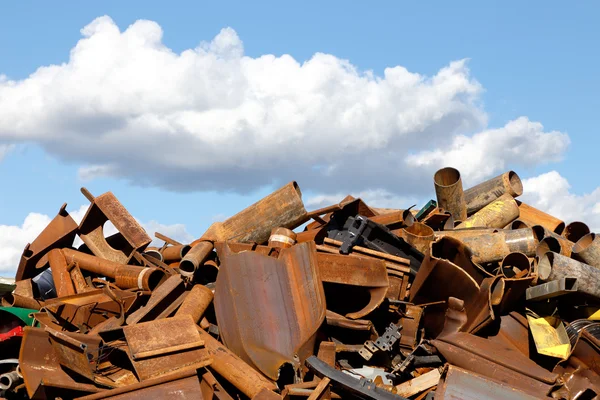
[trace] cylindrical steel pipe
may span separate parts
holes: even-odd
[[[503,258],[501,263],[501,267],[502,275],[506,278],[510,279],[515,277],[520,271],[526,271],[526,273],[522,273],[519,277],[520,278],[528,277],[531,272],[531,262],[528,256],[523,253],[519,252],[512,252]]]
[[[583,237],[591,232],[587,224],[582,222],[576,221],[568,224],[565,228],[562,234],[566,239],[574,243],[575,243]]]
[[[525,203],[519,201],[517,202],[519,209],[519,219],[530,225],[530,226],[541,225],[547,229],[560,235],[563,231],[565,227],[565,223],[561,220],[540,210]]]
[[[292,230],[285,228],[281,227],[277,227],[272,229],[268,244],[270,247],[287,248],[293,246],[296,242],[297,235]]]
[[[513,171],[509,171],[477,185],[465,191],[464,194],[468,215],[475,213],[501,196],[506,193],[510,195],[514,198],[520,196],[523,192],[523,187],[520,177]]]
[[[471,216],[459,225],[458,224],[457,229],[466,228],[482,227],[497,228],[502,228],[509,224],[510,222],[519,217],[519,208],[513,197],[509,194],[506,193],[501,196]]]
[[[10,371],[12,372],[5,373],[1,375],[0,376],[0,390],[9,391],[16,387],[19,382],[20,382],[21,378],[17,372],[15,371]]]
[[[173,246],[168,246],[162,250],[162,255],[165,263],[168,264],[181,261],[185,256],[191,249],[191,245],[177,245]]]
[[[144,252],[144,254],[150,257],[152,257],[162,262],[164,260],[163,256],[157,247],[148,247]]]
[[[216,372],[247,396],[252,398],[265,388],[269,390],[276,390],[276,385],[270,381],[223,345],[202,329],[198,329],[202,340],[204,341],[204,345],[213,361],[208,367]]]
[[[465,220],[467,217],[467,212],[460,173],[456,168],[447,167],[437,171],[434,176],[434,183],[438,206],[450,212],[455,220]]]
[[[39,301],[33,298],[28,297],[24,296],[14,293],[9,293],[4,296],[1,301],[2,306],[7,307],[17,307],[40,310],[42,306]]]
[[[471,237],[479,236],[483,234],[488,234],[493,233],[499,231],[495,228],[469,228],[467,229],[461,229],[438,231],[434,231],[434,235],[436,240],[442,237],[446,236],[455,238],[460,240]]]
[[[99,275],[114,279],[117,286],[124,289],[131,288],[137,288],[145,290],[154,290],[161,281],[164,276],[164,272],[157,268],[146,268],[135,266],[126,265],[111,261],[70,249],[65,248],[62,251],[68,263],[76,263],[80,268]]]
[[[192,277],[196,271],[209,256],[212,251],[214,247],[213,243],[208,241],[202,241],[195,244],[187,253],[180,262],[179,267],[180,272],[182,276],[188,277]]]
[[[573,252],[572,254],[574,258],[594,267],[600,268],[600,236],[598,236],[594,233],[589,233],[581,238],[573,247]]]
[[[67,268],[67,262],[63,253],[60,249],[53,249],[48,254],[48,259],[57,295],[59,297],[67,296],[76,294],[75,288],[72,281],[70,273]]]
[[[541,225],[536,225],[532,227],[535,236],[540,243],[546,238],[553,238],[558,242],[560,246],[560,250],[556,250],[556,246],[555,246],[553,241],[549,240],[546,245],[551,247],[550,251],[555,251],[570,258],[575,244],[564,237],[553,232]],[[542,252],[538,257],[544,254]],[[540,251],[544,250],[542,248]]]
[[[473,262],[482,263],[500,261],[510,253],[519,252],[523,253],[528,256],[534,256],[537,245],[537,241],[531,229],[526,228],[517,230],[501,230],[491,233],[485,233],[475,236],[467,236],[459,238],[471,251],[473,255]]]
[[[226,220],[211,225],[202,238],[192,243],[192,247],[201,240],[220,241],[254,242],[261,244],[267,242],[272,228],[281,227],[292,229],[302,224],[308,219],[306,210],[302,201],[300,188],[297,183],[293,181]]]
[[[532,226],[519,219],[517,219],[513,221],[506,226],[505,229],[518,229],[529,228]]]
[[[539,243],[536,250],[536,257],[540,258],[548,252],[552,252],[559,253],[568,256],[570,256],[563,253],[563,249],[559,241],[555,237],[549,236],[542,239]]]
[[[190,315],[194,320],[197,324],[206,310],[213,300],[214,295],[212,291],[204,285],[196,284],[192,288],[187,295],[175,315],[177,316],[184,315]]]
[[[434,232],[432,228],[424,224],[419,222],[414,222],[411,226],[401,229],[399,236],[422,253],[424,253],[429,249],[430,243],[434,241]]]
[[[588,295],[600,298],[600,269],[594,267],[565,256],[551,252],[547,252],[540,260],[538,264],[538,270],[540,281],[551,281],[566,278],[577,278],[578,292],[584,293]]]

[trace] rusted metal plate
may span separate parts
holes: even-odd
[[[49,334],[50,341],[58,357],[59,363],[64,367],[85,377],[91,381],[94,381],[94,373],[96,369],[102,345],[102,339],[96,335],[56,331],[47,327],[46,330]]]
[[[128,262],[135,250],[142,251],[150,244],[152,240],[140,225],[111,192],[107,192],[93,199],[79,226],[79,235],[82,240],[94,255],[112,261],[124,264]],[[118,231],[123,240],[121,241],[122,245],[117,249],[111,246],[104,237],[103,226],[109,220]]]
[[[33,277],[39,273],[36,269],[36,264],[52,249],[57,248],[68,247],[72,245],[78,228],[76,223],[66,210],[66,202],[60,209],[57,215],[46,227],[31,244],[27,245],[21,257],[16,276],[17,281]]]
[[[126,320],[128,325],[168,317],[182,304],[187,294],[185,290],[185,285],[180,275],[176,275],[171,276],[156,289],[152,293],[146,305],[129,315]]]
[[[204,341],[200,338],[195,323],[189,315],[180,317],[157,320],[124,327],[123,331],[128,345],[128,354],[138,376],[141,381],[183,369],[196,369],[208,365],[212,361],[207,350],[203,348]]]
[[[442,379],[441,383],[436,390],[434,400],[478,400],[482,399],[495,400],[526,400],[547,399],[547,396],[533,396],[504,383],[452,365],[449,365]]]
[[[305,242],[288,249],[282,249],[278,258],[270,257],[248,251],[233,253],[226,243],[217,250],[222,265],[217,279],[214,303],[219,329],[225,343],[231,350],[273,380],[277,379],[280,367],[285,363],[290,363],[298,367],[300,362],[312,354],[316,332],[325,317],[325,300],[323,288],[319,274],[314,242]]]
[[[378,307],[384,301],[389,285],[389,281],[384,260],[368,259],[361,259],[338,254],[317,253],[317,261],[319,269],[319,274],[323,282],[328,282],[363,287],[369,291],[370,297],[369,303],[362,309],[351,313],[347,313],[346,317],[353,319],[358,319],[367,315]]]

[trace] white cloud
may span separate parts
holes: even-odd
[[[5,276],[12,277],[16,272],[20,257],[26,244],[32,242],[50,222],[54,216],[50,216],[32,212],[26,216],[22,225],[0,225],[0,276]],[[188,243],[195,239],[186,229],[183,224],[179,224],[165,225],[153,220],[146,222],[138,221],[153,240],[152,245],[156,246],[164,244],[163,242],[154,238],[154,233],[159,232],[183,243]],[[87,211],[88,205],[83,205],[77,209],[69,212],[75,221],[79,224]],[[117,232],[116,228],[108,221],[104,227],[104,232],[105,236],[109,236]],[[81,238],[76,237],[74,245],[76,247],[82,244]]]
[[[522,200],[542,210],[563,220],[567,223],[575,221],[580,221],[585,222],[593,231],[600,232],[600,188],[597,188],[589,194],[577,195],[571,192],[569,182],[556,171],[552,171],[523,181],[524,191]]]
[[[419,201],[413,197],[398,196],[386,190],[376,189],[378,190],[369,190],[358,192],[351,192],[350,195],[356,198],[361,198],[368,206],[376,208],[384,208],[405,209],[415,204],[419,205]],[[304,202],[307,209],[312,210],[339,203],[349,194],[337,193],[339,194],[328,195],[324,194],[317,195],[307,198]]]
[[[470,74],[465,60],[451,62],[432,76],[424,76],[400,66],[388,67],[380,77],[369,71],[360,71],[349,61],[319,52],[303,63],[288,55],[245,56],[242,42],[232,28],[223,29],[211,42],[202,42],[199,46],[176,54],[162,43],[162,28],[153,21],[137,21],[122,32],[107,16],[98,18],[81,30],[83,37],[72,50],[66,63],[41,67],[24,80],[0,79],[0,140],[4,142],[36,142],[59,158],[80,163],[80,179],[91,179],[101,176],[121,177],[140,185],[156,185],[172,190],[226,190],[249,191],[263,185],[297,180],[302,188],[328,194],[353,190],[387,190],[402,196],[407,186],[419,192],[429,191],[433,165],[460,161],[473,152],[469,148],[483,144],[492,161],[475,156],[465,172],[481,178],[499,171],[508,163],[522,164],[523,149],[505,150],[524,137],[533,137],[521,146],[536,145],[537,153],[525,163],[558,158],[569,140],[558,132],[543,133],[541,125],[520,118],[500,129],[486,130],[487,115],[481,106],[482,87]],[[432,145],[451,145],[452,153],[447,157],[439,152],[421,153]],[[474,136],[457,136],[485,130]],[[407,164],[404,160],[410,154],[416,154]]]

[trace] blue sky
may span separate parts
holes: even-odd
[[[69,62],[69,57],[82,35],[81,30],[100,16],[109,16],[122,32],[139,19],[152,20],[162,28],[162,44],[176,54],[214,39],[224,28],[231,27],[243,43],[243,54],[253,60],[270,53],[277,57],[288,54],[300,65],[320,52],[348,62],[361,73],[368,70],[381,79],[386,68],[401,66],[410,72],[430,79],[454,61],[466,59],[469,80],[450,102],[431,105],[428,116],[438,107],[450,122],[431,123],[431,129],[410,131],[414,154],[448,145],[457,135],[472,135],[492,129],[502,129],[521,116],[544,126],[533,130],[540,137],[529,144],[533,147],[510,155],[500,151],[491,160],[500,166],[479,173],[466,170],[465,177],[474,182],[512,167],[524,178],[532,178],[530,188],[537,195],[530,200],[548,210],[550,199],[560,195],[566,200],[552,211],[576,219],[572,206],[585,202],[580,219],[595,218],[597,181],[586,171],[595,158],[598,139],[594,132],[598,119],[600,81],[597,77],[600,4],[596,2],[561,3],[544,1],[512,2],[370,2],[304,2],[292,5],[275,2],[182,2],[128,1],[38,3],[24,1],[4,3],[0,11],[0,74],[19,85],[40,67]],[[387,203],[397,200],[399,209],[434,196],[428,176],[442,162],[426,154],[413,163],[414,168],[423,167],[422,175],[405,182],[401,173],[374,179],[377,170],[398,168],[391,153],[378,164],[376,148],[362,153],[360,140],[331,148],[331,157],[324,153],[311,158],[302,146],[310,141],[283,142],[283,146],[298,146],[298,158],[293,152],[279,157],[275,144],[268,155],[273,169],[289,164],[289,168],[272,179],[254,179],[269,173],[269,166],[244,167],[257,161],[246,155],[235,165],[239,151],[222,155],[233,160],[231,164],[216,163],[201,151],[211,140],[198,143],[198,158],[207,157],[207,163],[186,159],[185,166],[154,162],[153,157],[134,154],[140,139],[122,142],[126,150],[111,151],[119,142],[102,147],[98,143],[106,132],[92,123],[106,114],[80,119],[84,122],[47,127],[47,120],[61,120],[61,114],[40,116],[33,111],[5,110],[19,94],[10,94],[0,81],[0,106],[4,90],[5,112],[0,109],[0,144],[15,144],[0,163],[0,177],[4,185],[4,196],[0,196],[0,225],[20,227],[30,212],[53,216],[64,201],[71,211],[86,203],[78,188],[84,185],[97,195],[111,189],[137,219],[169,225],[183,223],[191,236],[199,236],[212,221],[238,211],[284,181],[298,178],[306,198],[328,200],[347,192],[357,164],[376,171],[356,179],[356,191],[378,199],[376,191],[389,190],[384,197]],[[117,163],[118,171],[83,180],[81,170],[89,158],[94,164]],[[312,185],[318,174],[295,176],[294,170],[327,171],[338,168],[332,179]],[[159,154],[176,144],[158,136],[142,152]],[[382,120],[388,125],[396,120],[378,105],[373,114],[362,115],[366,121]],[[294,134],[289,126],[272,123],[268,131],[277,138]],[[59,134],[64,127],[70,135],[87,134],[87,139],[76,146]],[[397,133],[387,125],[381,129],[392,150]],[[11,127],[31,119],[33,137]],[[400,97],[413,90],[415,102],[421,103],[421,88],[397,89]],[[481,139],[492,143],[506,132],[500,130]],[[334,109],[329,120],[317,126],[338,126]],[[44,93],[51,98],[62,89],[58,83]],[[470,155],[457,151],[453,158],[442,161],[463,160]],[[288,69],[272,66],[286,82]],[[136,34],[152,36],[154,28],[145,27]],[[353,159],[357,161],[331,165],[331,159]],[[230,183],[214,186],[207,175]],[[234,144],[244,150],[243,137],[234,136]],[[93,88],[86,88],[83,81],[81,92],[89,91],[88,99],[94,99]],[[553,182],[556,193],[542,187],[544,182]],[[327,93],[329,103],[336,100],[335,94]],[[135,162],[114,161],[130,156]],[[453,72],[459,78],[464,72],[459,68]],[[563,134],[571,144],[556,139]],[[327,68],[327,59],[317,67]],[[117,58],[127,60],[127,52]],[[220,78],[228,79],[226,69]],[[151,75],[140,74],[141,81]],[[191,129],[190,134],[205,134]],[[342,76],[338,69],[332,77]],[[140,171],[127,172],[133,166]]]

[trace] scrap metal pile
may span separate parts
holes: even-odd
[[[185,245],[158,233],[154,235],[165,245],[150,248],[151,238],[110,191],[97,197],[82,189],[91,204],[79,226],[62,205],[56,217],[23,252],[15,279],[0,281],[0,397],[47,399],[146,399],[150,398],[255,399],[594,399],[600,394],[600,323],[600,247],[600,239],[582,222],[566,223],[516,199],[523,191],[519,176],[511,171],[464,191],[458,170],[445,167],[433,176],[436,198],[419,209],[381,209],[349,196],[340,203],[307,213],[297,183],[290,183],[223,222],[213,224],[200,239]],[[105,238],[103,228],[110,221],[119,233]]]

